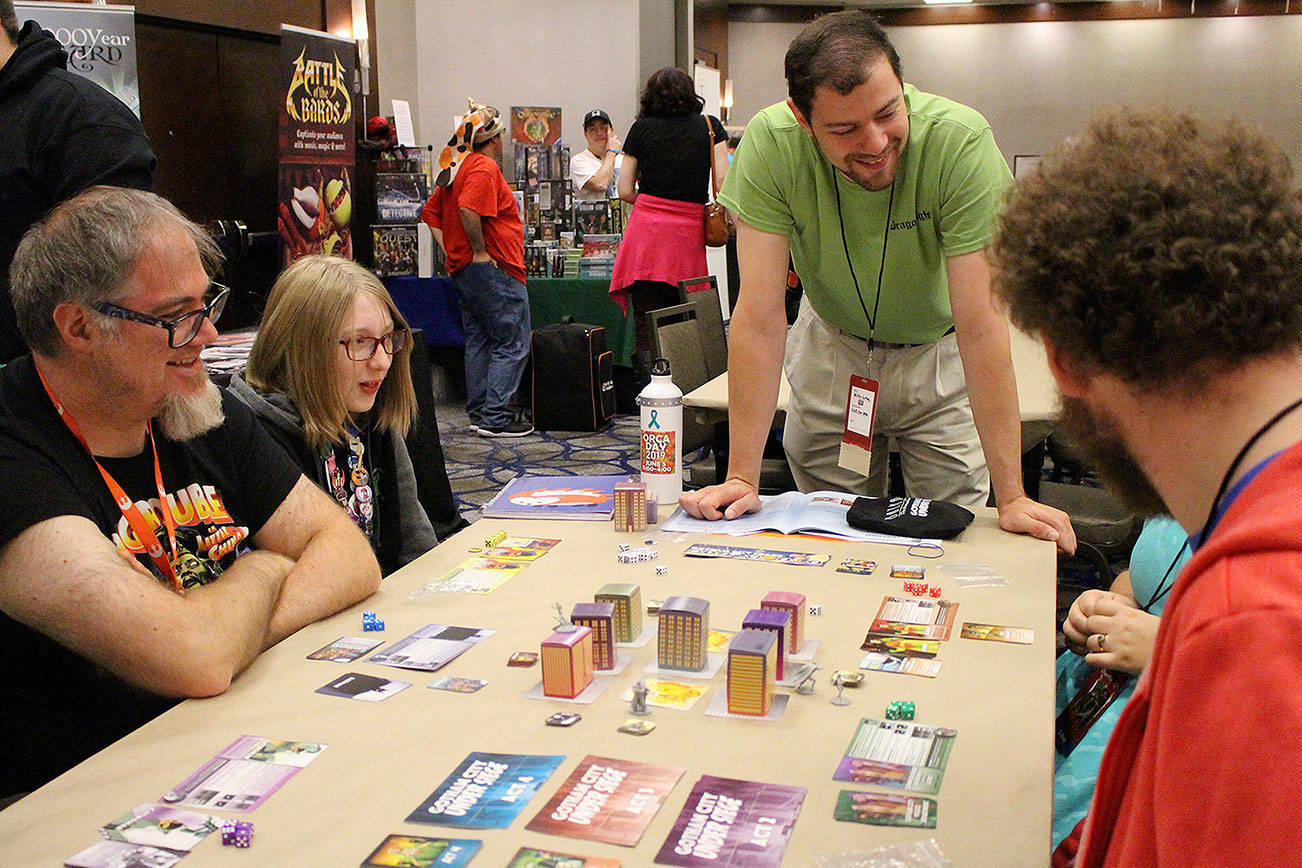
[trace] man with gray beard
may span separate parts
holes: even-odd
[[[96,186],[55,208],[23,236],[11,268],[11,286],[20,329],[33,352],[0,370],[0,679],[0,797],[32,789],[142,724],[180,698],[217,695],[264,650],[300,628],[369,596],[379,585],[380,571],[366,540],[341,510],[295,467],[244,406],[211,384],[199,354],[214,338],[227,291],[209,280],[220,258],[212,241],[168,202],[149,192]]]

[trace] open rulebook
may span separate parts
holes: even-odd
[[[724,534],[737,536],[765,532],[788,534],[806,533],[858,541],[907,546],[938,545],[938,541],[881,534],[853,528],[845,517],[857,496],[848,493],[829,491],[806,492],[789,492],[772,496],[760,496],[763,506],[759,511],[729,520],[710,521],[691,518],[680,508],[659,526],[661,530],[668,531]]]

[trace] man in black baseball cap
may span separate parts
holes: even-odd
[[[593,109],[585,114],[583,125],[584,134],[588,147],[571,158],[570,169],[574,195],[577,200],[592,201],[605,199],[611,192],[617,178],[619,166],[622,160],[620,153],[622,142],[614,132],[609,115],[603,109]]]

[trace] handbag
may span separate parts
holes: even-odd
[[[711,178],[709,191],[711,199],[704,205],[704,220],[705,242],[708,247],[724,247],[728,240],[736,234],[735,224],[725,208],[713,196],[716,184],[714,167],[712,125],[708,116],[705,115]]]

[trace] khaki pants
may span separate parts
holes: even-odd
[[[955,335],[950,334],[933,343],[912,347],[874,347],[871,365],[867,361],[867,342],[834,328],[817,316],[806,300],[788,338],[784,365],[792,392],[782,441],[797,484],[801,491],[829,489],[875,496],[886,495],[888,440],[899,450],[907,494],[952,502],[971,508],[987,504],[989,481],[984,456],[973,421]],[[866,375],[880,382],[869,478],[844,469],[837,464],[851,374]]]

